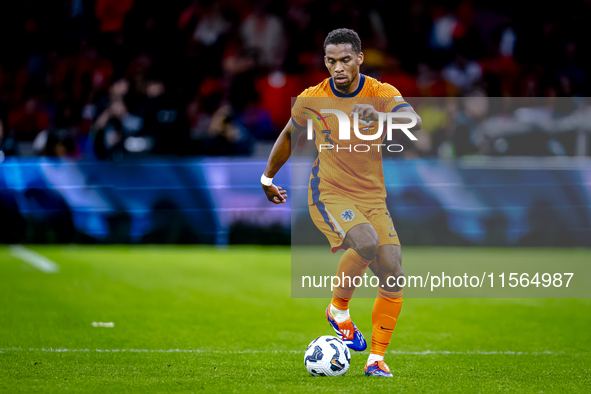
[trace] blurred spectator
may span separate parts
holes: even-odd
[[[451,85],[450,88],[450,95],[454,96],[459,95],[465,95],[474,89],[474,85],[482,78],[482,70],[480,65],[476,62],[459,54],[455,56],[455,60],[443,68],[442,75],[446,82]]]
[[[124,101],[119,100],[111,103],[98,117],[93,126],[95,131],[94,140],[94,149],[97,157],[102,158],[113,157],[113,155],[121,155],[123,152],[123,143],[126,136],[131,135],[141,130],[143,122],[142,118],[129,113]]]
[[[207,47],[211,47],[219,43],[222,39],[231,29],[231,24],[223,15],[219,4],[213,2],[206,7],[201,7],[201,16],[198,11],[199,9],[197,2],[193,2],[191,6],[182,13],[179,19],[179,27],[183,27],[188,24],[191,18],[196,17],[197,20],[191,38],[194,43]]]
[[[587,91],[588,77],[580,65],[577,56],[577,44],[573,42],[568,42],[564,49],[564,60],[558,66],[556,71],[561,90],[566,95],[582,95]]]
[[[142,129],[143,120],[139,117],[129,113],[124,102],[120,100],[116,101],[112,102],[109,105],[101,114],[97,119],[93,126],[94,130],[102,130],[114,121],[120,123],[119,130],[128,132],[129,133],[134,133]]]
[[[228,105],[224,105],[215,112],[212,117],[209,130],[209,138],[206,144],[206,152],[210,155],[245,155],[250,153],[252,149],[252,140],[247,131],[236,116],[232,108]]]
[[[217,0],[186,0],[164,4],[129,0],[59,0],[55,2],[7,2],[0,14],[0,35],[4,38],[0,55],[0,143],[5,154],[42,154],[72,157],[93,156],[93,150],[101,157],[113,157],[113,153],[196,154],[248,154],[259,140],[264,147],[275,138],[290,118],[291,98],[328,77],[321,47],[328,31],[341,27],[354,28],[361,36],[365,58],[362,72],[395,86],[406,98],[476,95],[480,97],[589,96],[591,88],[587,20],[591,12],[591,2],[570,3],[556,12],[540,8],[535,19],[531,8],[516,7],[509,2],[479,3],[469,0],[444,3],[425,0],[396,3],[370,0],[366,2],[309,0],[284,2]],[[503,140],[490,140],[490,134],[473,134],[480,121],[465,113],[457,124],[450,117],[443,127],[425,129],[424,143],[407,154],[420,156],[477,154],[501,154],[494,146],[502,147]],[[88,149],[87,136],[91,130],[96,149]],[[564,152],[574,151],[563,140]],[[427,115],[439,118],[438,109]]]
[[[39,132],[48,128],[50,124],[50,119],[47,112],[37,98],[32,97],[26,100],[24,104],[9,113],[8,118],[8,129],[15,131],[15,137],[20,141],[32,141]]]
[[[100,23],[100,31],[104,33],[121,31],[127,14],[131,9],[134,2],[133,0],[96,0],[95,5],[95,14]]]
[[[72,129],[57,129],[55,130],[44,130],[38,134],[33,142],[33,152],[39,155],[54,157],[61,157],[80,158],[80,151],[76,143],[76,135]]]
[[[259,65],[270,69],[274,69],[282,66],[287,47],[283,32],[283,26],[281,21],[278,17],[267,12],[264,5],[257,5],[252,13],[245,19],[240,28],[241,36],[247,49],[256,51],[258,63]]]
[[[125,103],[126,110],[130,111],[126,108],[128,107],[127,102],[130,91],[130,84],[128,80],[124,78],[120,78],[115,80],[108,89],[107,93],[101,97],[95,100],[95,103],[88,103],[82,111],[87,118],[94,120],[97,114],[104,114],[106,109],[108,109],[114,103]]]
[[[58,157],[81,158],[82,154],[79,144],[79,139],[81,135],[81,130],[80,126],[82,121],[81,110],[78,104],[70,100],[57,103],[53,125],[48,129],[41,131],[35,138],[33,142],[33,152],[38,155]]]
[[[220,104],[222,97],[222,91],[221,80],[214,78],[208,78],[201,84],[199,92],[187,106],[186,115],[190,130],[190,139],[198,144],[194,148],[195,154],[204,154],[202,142],[208,138],[211,119],[214,113]]]
[[[259,95],[261,107],[266,111],[266,114],[260,116],[270,117],[272,121],[272,128],[275,130],[282,129],[291,117],[291,101],[292,97],[297,97],[305,87],[301,84],[301,79],[296,76],[290,75],[280,71],[275,71],[260,78],[255,83],[255,88]],[[273,139],[277,135],[262,133],[258,138],[269,139]]]
[[[189,139],[189,132],[186,124],[185,111],[180,108],[175,97],[167,91],[166,85],[160,79],[150,79],[146,85],[146,99],[143,104],[139,109],[138,114],[143,120],[143,133],[154,138],[157,152],[172,153],[178,152],[185,154],[184,147]]]

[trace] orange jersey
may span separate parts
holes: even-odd
[[[322,202],[349,201],[358,206],[373,207],[384,205],[386,196],[382,162],[382,151],[385,146],[375,146],[382,143],[381,138],[368,141],[360,138],[353,132],[353,117],[350,116],[354,104],[370,104],[380,113],[395,112],[404,107],[408,106],[397,89],[390,85],[382,83],[373,78],[360,74],[360,81],[358,89],[354,93],[344,94],[335,89],[332,78],[328,78],[316,86],[307,89],[299,95],[292,109],[292,121],[295,127],[305,130],[311,118],[314,130],[313,138],[318,151],[318,156],[313,166],[309,185],[308,204],[312,205]],[[349,118],[350,138],[341,140],[339,130],[339,122],[335,114],[320,114],[323,109],[334,109],[344,112]],[[377,122],[359,122],[358,129],[362,135],[374,135],[377,131]]]

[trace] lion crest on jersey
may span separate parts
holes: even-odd
[[[353,210],[351,209],[346,209],[340,215],[344,222],[348,222],[353,220],[355,217],[356,216]]]

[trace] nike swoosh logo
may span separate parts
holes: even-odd
[[[392,237],[397,237],[397,234],[392,235],[392,234],[389,233],[389,236]]]
[[[384,330],[393,331],[393,329],[385,328],[382,326],[379,327]]]

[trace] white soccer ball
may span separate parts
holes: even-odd
[[[334,336],[322,336],[313,340],[308,346],[305,353],[305,366],[309,373],[314,376],[339,376],[345,374],[349,368],[351,358],[349,348],[344,344],[342,340]]]

